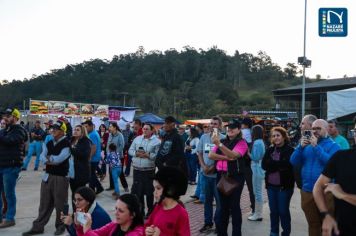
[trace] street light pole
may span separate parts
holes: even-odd
[[[304,18],[304,41],[303,56],[304,60],[303,67],[303,71],[302,88],[302,105],[301,118],[303,118],[305,114],[305,74],[306,62],[305,64],[306,56],[306,29],[307,11],[307,0],[305,0]]]

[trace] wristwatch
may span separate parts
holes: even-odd
[[[222,142],[221,144],[220,142],[218,146],[221,148],[223,146]]]
[[[331,214],[327,211],[322,211],[324,212],[320,212],[320,215],[323,220],[327,215],[329,215]]]

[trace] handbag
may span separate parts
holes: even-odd
[[[231,177],[234,171],[237,174],[241,173],[240,172],[240,165],[239,160],[235,160],[237,161],[228,161],[227,164],[227,172],[223,172],[221,173],[221,177],[217,184],[217,188],[219,192],[226,196],[228,196],[232,194],[235,189],[239,187],[242,184],[235,179]],[[225,144],[231,151],[235,145],[240,141],[240,139],[235,139]],[[217,154],[221,154],[221,152],[218,148]]]
[[[231,177],[226,173],[225,173],[223,174],[222,174],[220,179],[217,185],[217,189],[223,194],[226,196],[232,195],[231,194],[235,189],[239,187],[240,183]]]

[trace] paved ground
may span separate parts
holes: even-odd
[[[22,177],[19,181],[17,187],[17,198],[18,202],[17,206],[16,223],[15,227],[4,229],[0,229],[0,236],[17,236],[31,228],[32,222],[37,216],[39,203],[39,194],[41,178],[41,171],[35,172],[29,167],[29,171],[21,172]],[[249,202],[247,190],[245,186],[242,197],[241,206],[243,213],[243,235],[252,235],[256,236],[265,235],[269,235],[269,213],[267,203],[264,207],[264,220],[261,222],[248,222],[247,217],[249,210]],[[189,196],[193,194],[196,186],[190,186],[186,195],[181,200],[186,203],[186,207],[189,213],[191,226],[192,235],[204,235],[197,232],[203,223],[203,205],[192,203]],[[293,196],[291,205],[292,221],[292,236],[303,236],[307,235],[307,226],[302,212],[300,208],[300,196],[299,191],[296,190]],[[97,200],[109,213],[113,219],[115,202],[111,195],[111,192],[105,191],[97,196]],[[52,235],[55,230],[54,223],[54,213],[46,227],[43,235]],[[104,188],[108,187],[108,177],[103,182]],[[130,187],[132,182],[132,177],[127,178]],[[213,233],[208,235],[214,235]]]

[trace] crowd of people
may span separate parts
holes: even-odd
[[[241,196],[245,183],[248,188],[251,212],[247,219],[257,223],[263,220],[263,185],[267,191],[270,223],[269,236],[291,235],[291,224],[293,217],[290,212],[290,203],[295,190],[295,184],[300,188],[301,208],[308,224],[309,236],[334,235],[356,235],[356,174],[353,170],[356,165],[356,151],[339,133],[336,120],[328,121],[309,115],[304,116],[300,124],[301,138],[297,145],[293,145],[286,129],[280,126],[270,129],[268,142],[264,139],[266,130],[260,125],[254,125],[250,118],[232,119],[224,125],[220,117],[212,117],[209,124],[186,127],[178,126],[175,117],[167,116],[161,130],[156,130],[153,125],[136,120],[121,130],[116,122],[110,123],[108,129],[103,123],[97,130],[91,120],[87,120],[73,129],[67,119],[45,122],[46,130],[41,129],[41,122],[37,120],[28,135],[25,128],[18,123],[21,113],[16,109],[8,109],[2,114],[0,137],[0,190],[3,195],[0,205],[0,228],[15,226],[16,200],[15,187],[20,171],[27,171],[32,155],[37,153],[33,171],[38,171],[42,163],[44,173],[42,177],[38,215],[31,228],[22,235],[42,234],[54,209],[56,210],[55,235],[61,235],[66,231],[71,235],[144,235],[151,236],[190,235],[189,215],[179,197],[186,194],[188,185],[195,187],[194,202],[204,204],[204,221],[199,231],[203,233],[214,232],[220,236],[241,236],[242,216],[240,205]],[[110,186],[107,190],[113,190],[113,197],[116,201],[115,210],[115,220],[111,221],[109,214],[96,200],[96,196],[105,190],[101,182],[109,172]],[[130,192],[126,179],[132,172],[133,181]],[[25,156],[25,145],[29,137],[29,146]],[[69,187],[71,191],[71,201],[68,205]],[[228,234],[228,226],[231,221],[232,232]]]

